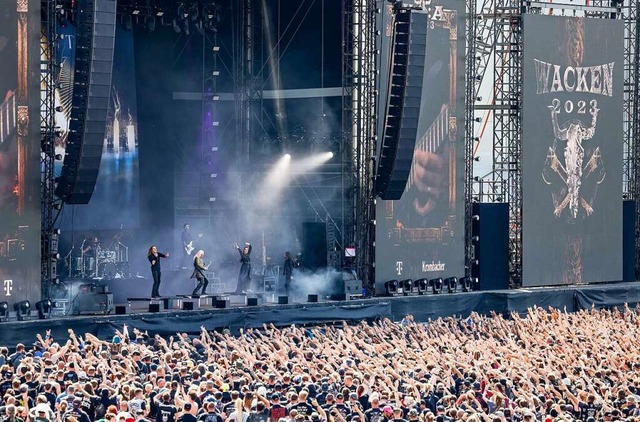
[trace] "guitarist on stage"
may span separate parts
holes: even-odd
[[[206,291],[209,281],[206,276],[204,271],[208,271],[209,265],[205,265],[203,260],[204,254],[204,250],[198,250],[194,257],[193,264],[194,270],[191,276],[192,280],[194,277],[198,282],[197,286],[193,291],[192,296],[204,295],[207,294]]]
[[[181,234],[181,238],[183,246],[183,257],[181,265],[182,269],[187,269],[190,263],[193,259],[192,253],[194,249],[194,241],[190,231],[190,225],[187,223],[185,223]]]

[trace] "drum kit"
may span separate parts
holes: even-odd
[[[74,278],[94,278],[103,279],[126,278],[131,276],[130,271],[128,247],[121,242],[121,236],[116,235],[105,249],[102,247],[102,243],[98,237],[83,240],[80,250],[80,256],[74,256],[74,248],[67,254],[69,273],[69,277]]]

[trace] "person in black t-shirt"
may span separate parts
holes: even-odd
[[[216,407],[215,402],[211,401],[205,401],[204,407],[205,413],[201,413],[198,419],[199,422],[223,422],[222,416],[216,412]]]
[[[169,254],[160,253],[155,245],[153,245],[149,248],[148,255],[148,259],[151,264],[151,269],[153,280],[153,284],[152,291],[151,295],[153,298],[160,297],[159,291],[159,287],[161,282],[161,271],[160,258],[168,258]]]
[[[171,403],[171,395],[168,391],[162,394],[162,402],[158,404],[156,416],[155,422],[174,422],[176,415],[178,412],[177,408]]]

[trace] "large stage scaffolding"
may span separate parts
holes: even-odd
[[[343,185],[345,200],[354,202],[349,216],[343,216],[352,223],[347,243],[353,243],[356,248],[356,270],[364,285],[369,285],[373,281],[375,205],[373,187],[375,168],[376,128],[376,108],[377,104],[376,83],[377,76],[376,61],[376,0],[348,0],[343,3],[343,90],[342,125]]]
[[[624,152],[623,194],[625,198],[638,200],[638,190],[640,186],[640,173],[635,161],[640,155],[640,146],[636,136],[640,131],[638,111],[638,80],[639,68],[637,17],[639,13],[640,2],[634,0],[614,1],[604,0],[580,4],[553,3],[544,1],[500,0],[469,0],[467,72],[467,161],[471,164],[473,143],[477,141],[475,124],[480,121],[476,112],[491,112],[493,125],[493,165],[491,173],[483,181],[473,177],[472,169],[466,180],[474,186],[468,189],[467,199],[485,202],[509,202],[509,257],[510,287],[521,286],[522,250],[522,169],[521,165],[523,60],[522,17],[524,13],[549,14],[565,14],[566,10],[595,19],[623,19],[625,27],[624,52],[624,128],[623,132]],[[486,75],[486,71],[493,64],[492,76],[493,96],[483,102],[478,95],[480,86]],[[636,210],[636,273],[640,265],[637,252],[640,248],[639,232],[640,222],[640,208]],[[471,233],[467,223],[467,263],[473,259],[473,248],[470,243]],[[473,90],[470,86],[475,88],[475,97],[471,97]]]
[[[55,119],[55,86],[57,81],[58,69],[55,62],[57,37],[56,22],[57,0],[41,0],[41,20],[42,33],[40,39],[40,50],[42,59],[40,67],[40,107],[41,119],[40,123],[41,155],[41,266],[42,297],[49,297],[51,284],[56,275],[56,259],[51,255],[57,252],[57,234],[54,234],[54,218],[53,214],[55,198],[54,193],[55,186],[54,179],[55,146],[54,142],[56,134]]]

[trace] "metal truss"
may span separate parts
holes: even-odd
[[[467,172],[467,182],[472,188],[466,187],[466,201],[475,200],[493,202],[507,201],[509,205],[509,235],[510,257],[509,261],[511,288],[521,285],[522,247],[522,186],[521,155],[522,119],[521,115],[522,75],[522,13],[540,13],[565,14],[561,7],[570,7],[574,15],[578,13],[590,18],[623,19],[625,24],[624,41],[624,180],[623,192],[629,199],[636,199],[636,251],[640,251],[640,169],[636,163],[640,156],[640,143],[636,139],[640,131],[640,120],[638,102],[639,47],[640,43],[636,20],[640,15],[640,1],[634,0],[613,3],[608,0],[597,0],[585,5],[556,4],[544,1],[526,2],[519,0],[470,0],[468,29],[469,33],[467,59],[467,123],[466,140],[468,165],[472,165],[473,153],[470,149],[477,139],[474,135],[474,111],[488,111],[493,113],[493,171],[483,180],[473,177],[472,170]],[[489,104],[479,104],[478,90],[490,60],[493,60],[493,101]],[[467,226],[467,261],[472,260],[473,250],[470,241],[470,230]],[[466,205],[467,219],[470,218],[470,205]],[[636,271],[640,270],[640,260],[636,259]],[[471,98],[471,87],[475,87],[475,97]]]
[[[494,24],[494,67],[493,71],[494,89],[494,99],[492,107],[494,128],[493,141],[493,165],[492,180],[496,187],[502,188],[502,192],[495,193],[509,204],[509,263],[510,287],[517,287],[521,285],[522,252],[522,219],[520,210],[522,206],[522,171],[521,167],[522,109],[523,64],[522,59],[523,47],[521,9],[523,5],[522,0],[495,0],[493,14]]]
[[[376,107],[377,103],[376,86],[376,0],[348,0],[343,3],[343,59],[342,136],[341,145],[343,172],[342,170],[343,199],[346,203],[343,209],[343,221],[350,231],[343,230],[343,245],[356,245],[356,271],[365,286],[369,286],[373,283],[375,200],[373,191],[376,139]]]
[[[475,0],[468,0],[467,5],[466,33],[467,37],[467,59],[465,65],[466,78],[465,93],[465,180],[464,189],[465,211],[465,277],[471,277],[471,262],[476,257],[472,242],[472,213],[473,191],[473,157],[475,141],[475,129],[474,124],[476,100],[482,77],[476,78],[477,73],[480,69],[479,63],[484,59],[485,67],[488,60],[488,54],[476,54],[480,49],[479,42],[485,39],[479,36],[481,31],[476,10],[476,4]]]
[[[46,58],[41,62],[40,99],[40,110],[41,114],[40,127],[41,146],[42,150],[41,157],[41,185],[40,189],[41,199],[41,279],[43,292],[43,297],[49,297],[51,283],[56,276],[55,262],[52,258],[52,254],[57,248],[57,240],[53,231],[54,220],[53,216],[54,204],[54,171],[55,149],[54,141],[56,136],[55,119],[55,87],[58,73],[56,63],[56,0],[41,0],[41,6],[42,10],[41,17],[42,36],[40,46],[41,57]]]
[[[635,226],[635,268],[636,280],[640,272],[640,167],[637,162],[640,158],[640,142],[638,138],[640,131],[639,83],[640,73],[640,33],[638,29],[638,19],[640,15],[640,0],[625,0],[621,11],[625,26],[624,33],[624,118],[623,139],[624,143],[623,188],[623,194],[636,201]]]

